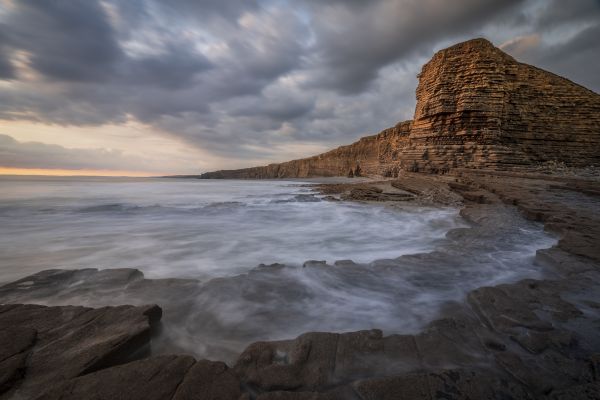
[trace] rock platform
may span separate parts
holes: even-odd
[[[394,181],[318,187],[326,194],[355,194],[354,201],[379,201],[373,197],[382,194],[386,202],[395,203],[386,193],[410,192],[412,200],[396,199],[397,204],[412,202],[462,202],[462,214],[475,226],[487,223],[490,208],[507,205],[518,208],[524,217],[545,223],[545,228],[561,236],[556,246],[538,251],[536,261],[546,272],[544,278],[473,289],[462,302],[449,305],[442,318],[433,321],[417,334],[385,335],[378,329],[344,333],[309,332],[289,340],[255,342],[247,347],[232,364],[196,359],[188,355],[152,355],[151,346],[169,322],[159,323],[162,311],[157,305],[89,308],[78,306],[45,306],[20,303],[83,299],[91,299],[117,287],[126,298],[136,292],[141,302],[153,298],[169,303],[169,299],[194,294],[198,283],[191,280],[148,280],[137,270],[48,270],[0,287],[0,334],[0,399],[399,399],[598,399],[600,395],[600,296],[600,200],[597,181],[570,177],[465,170],[442,176],[407,173]],[[304,268],[329,268],[324,264],[314,263]]]

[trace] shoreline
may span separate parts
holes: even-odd
[[[124,359],[109,361],[94,370],[74,371],[50,391],[58,396],[73,390],[83,397],[94,388],[93,382],[115,383],[114,374],[128,374],[152,367],[158,369],[153,379],[170,379],[178,382],[169,398],[190,398],[180,384],[199,385],[192,377],[202,376],[203,382],[225,398],[247,397],[265,399],[327,399],[344,398],[357,399],[386,398],[385,394],[402,394],[415,398],[439,390],[460,395],[452,398],[495,398],[503,396],[523,398],[579,398],[598,389],[596,370],[600,365],[595,355],[600,349],[594,325],[599,321],[600,298],[600,249],[600,222],[595,208],[600,202],[597,184],[587,179],[512,173],[508,176],[491,172],[460,171],[455,175],[406,174],[399,179],[380,181],[367,180],[351,183],[315,183],[317,191],[326,196],[335,192],[349,200],[405,204],[458,204],[457,194],[462,198],[461,215],[475,225],[489,217],[485,207],[516,207],[525,218],[544,223],[545,228],[561,237],[555,246],[537,251],[536,261],[551,273],[547,277],[475,289],[468,294],[465,304],[450,304],[442,319],[434,320],[417,335],[384,335],[377,329],[344,334],[306,333],[293,340],[251,343],[231,368],[221,363],[149,355],[128,364],[122,364]],[[141,285],[140,276],[133,272],[120,270],[121,276],[105,272],[103,283],[95,277],[97,289],[106,284]],[[28,384],[27,361],[23,361],[16,370],[7,393],[24,388],[36,392],[41,381]],[[148,317],[142,346],[124,343],[118,352],[135,353],[150,344],[150,331],[158,329],[157,311],[152,311],[154,317]],[[182,295],[194,285],[187,280],[163,280]],[[16,354],[30,355],[39,353],[34,341]],[[0,310],[0,326],[5,327],[11,310]],[[179,374],[168,364],[175,361],[187,365]],[[146,391],[141,382],[120,383]],[[7,293],[5,286],[0,289],[0,300]],[[47,284],[57,277],[47,277]]]

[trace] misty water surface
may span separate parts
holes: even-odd
[[[362,262],[431,250],[447,231],[462,224],[456,209],[420,208],[400,213],[386,207],[321,201],[299,182],[273,181],[222,181],[159,179],[71,178],[1,178],[0,183],[0,225],[3,233],[0,239],[0,281],[8,281],[48,268],[140,268],[149,278],[168,277],[190,277],[202,279],[239,274],[263,263],[283,263],[299,265],[310,259],[333,261],[340,259],[351,259]]]
[[[34,299],[44,304],[80,304],[90,306],[159,303],[164,309],[164,331],[153,347],[160,352],[184,351],[200,357],[233,362],[239,353],[253,341],[292,338],[306,331],[346,331],[379,328],[386,333],[415,333],[441,314],[448,304],[464,301],[466,294],[477,287],[540,277],[543,271],[534,262],[535,250],[552,246],[557,240],[543,231],[543,225],[524,220],[514,208],[497,205],[487,206],[486,223],[470,226],[460,217],[458,208],[408,206],[398,209],[382,205],[323,201],[300,181],[240,181],[156,179],[0,178],[0,282],[11,281],[41,270],[53,268],[140,268],[148,278],[198,278],[198,285],[181,293],[171,293],[168,284],[144,292],[102,289],[100,294],[77,288],[85,282],[71,283],[58,298]],[[327,260],[328,266],[301,267],[305,260]],[[332,265],[336,260],[349,260],[357,262]],[[285,266],[257,266],[282,262]]]

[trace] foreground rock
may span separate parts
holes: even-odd
[[[586,335],[566,329],[567,324],[579,325],[582,315],[575,305],[556,296],[556,286],[569,295],[560,282],[528,281],[497,288],[483,288],[473,292],[469,299],[470,306],[457,311],[454,317],[436,321],[420,334],[385,336],[378,330],[343,333],[306,333],[293,340],[255,343],[243,352],[232,370],[220,362],[196,361],[190,356],[156,356],[123,364],[114,358],[107,363],[105,343],[113,343],[90,327],[86,336],[76,334],[80,330],[70,307],[2,306],[0,324],[11,322],[11,342],[2,355],[23,360],[10,370],[3,365],[2,370],[12,372],[12,380],[3,380],[4,398],[65,399],[231,399],[245,398],[272,399],[389,399],[401,398],[422,399],[503,399],[552,398],[569,399],[596,398],[600,357],[593,351],[598,349]],[[67,336],[58,349],[47,337],[51,335]],[[114,309],[85,311],[89,313],[106,313],[112,317]],[[118,352],[132,356],[133,349],[120,346]],[[549,306],[553,307],[548,315],[537,316]],[[101,327],[114,329],[115,325],[104,323]],[[146,311],[128,306],[129,312]],[[40,329],[39,338],[30,326]],[[40,352],[53,357],[35,357]]]
[[[162,400],[166,399],[179,400],[204,399],[225,400],[237,400],[241,397],[240,382],[223,363],[202,360],[197,362],[190,356],[157,356],[106,369],[69,380],[54,386],[37,399],[42,400],[116,399],[131,400]]]
[[[110,307],[95,309],[74,306],[58,307],[48,307],[33,305],[10,304],[0,306],[0,336],[2,340],[0,387],[3,394],[26,398],[60,382],[130,360],[147,354],[152,331],[160,319],[161,309],[157,306],[135,307],[130,306]]]
[[[31,305],[12,304],[0,306],[0,399],[130,399],[150,400],[175,399],[238,399],[241,394],[239,381],[224,363],[203,360],[197,362],[190,356],[163,356],[149,357],[152,331],[156,329],[161,316],[161,309],[157,306],[135,307],[131,306],[109,307],[94,309],[74,306],[50,307]]]

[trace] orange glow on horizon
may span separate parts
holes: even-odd
[[[153,174],[145,172],[133,171],[105,170],[81,169],[74,170],[68,169],[54,169],[22,168],[0,167],[0,175],[32,175],[55,176],[94,176],[115,177],[119,176],[128,177],[144,177],[161,176],[161,174]]]

